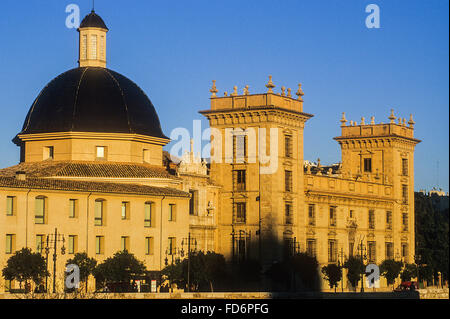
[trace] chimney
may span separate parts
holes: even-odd
[[[17,180],[24,181],[26,180],[26,172],[24,171],[17,171],[15,176]]]

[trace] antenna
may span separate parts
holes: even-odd
[[[95,0],[92,0],[92,11],[94,11],[95,7]]]
[[[437,182],[436,187],[439,188],[439,159],[437,162]]]

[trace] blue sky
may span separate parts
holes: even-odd
[[[304,111],[315,115],[306,125],[304,137],[305,159],[314,160],[320,157],[322,163],[340,162],[340,148],[332,137],[340,135],[339,120],[342,112],[346,112],[347,119],[359,122],[361,117],[375,116],[376,122],[386,122],[392,107],[396,115],[408,118],[411,112],[416,122],[415,137],[422,140],[415,152],[415,190],[439,186],[449,191],[449,41],[448,0],[389,0],[270,1],[262,0],[233,1],[203,0],[181,1],[116,1],[96,0],[96,11],[105,21],[110,30],[108,34],[108,67],[132,79],[146,92],[157,109],[163,130],[167,136],[176,127],[192,128],[192,120],[203,118],[197,111],[209,108],[211,80],[216,79],[220,95],[238,85],[240,93],[245,85],[249,85],[251,93],[264,92],[269,73],[278,89],[283,85],[294,90],[301,81],[304,92]],[[78,32],[65,26],[67,4],[73,3],[80,6],[82,17],[90,11],[92,2],[88,0],[32,0],[24,1],[2,0],[0,15],[0,107],[2,111],[0,121],[0,167],[15,165],[19,159],[19,149],[10,141],[20,130],[29,107],[42,88],[53,78],[66,70],[77,66]],[[365,7],[372,2],[380,7],[381,29],[367,29]],[[201,125],[208,126],[204,119]]]

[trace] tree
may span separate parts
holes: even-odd
[[[47,268],[45,259],[42,255],[38,253],[34,253],[28,248],[23,248],[19,251],[15,252],[15,254],[9,258],[5,267],[2,272],[3,276],[6,280],[15,280],[19,281],[20,289],[22,289],[22,282],[25,282],[25,287],[26,293],[28,288],[28,281],[31,280],[37,285],[41,284],[42,280],[49,275]]]
[[[329,283],[330,288],[334,288],[336,293],[336,289],[338,285],[338,282],[341,281],[342,277],[342,271],[341,267],[340,267],[335,264],[330,264],[327,266],[322,267],[322,273],[324,277]]]
[[[93,274],[96,266],[97,265],[97,261],[93,258],[89,258],[86,252],[82,252],[84,253],[76,253],[72,259],[70,259],[66,262],[66,266],[70,264],[74,264],[78,266],[80,271],[80,281],[85,283],[85,289],[87,293],[88,280],[89,276],[89,275]]]
[[[193,286],[193,290],[207,290],[214,291],[214,286],[222,282],[228,278],[228,274],[224,267],[225,265],[225,259],[223,255],[210,252],[205,253],[202,251],[190,254],[189,279],[190,285]],[[168,277],[171,282],[181,286],[187,286],[188,268],[188,259],[186,258],[182,261],[176,261],[173,265],[169,265],[162,270],[162,274]]]
[[[417,265],[413,264],[406,264],[403,270],[400,275],[402,281],[411,281],[411,278],[417,277],[418,275],[418,270]]]
[[[363,263],[360,258],[352,256],[348,258],[343,267],[347,269],[348,270],[347,274],[347,278],[353,287],[357,287],[359,280],[360,282],[361,276],[364,272],[365,274],[365,268]]]
[[[146,270],[144,263],[135,258],[135,256],[127,251],[121,251],[114,254],[114,256],[108,258],[101,264],[95,267],[94,272],[95,279],[105,284],[119,284],[120,286],[119,290],[130,289],[129,285],[131,281],[135,276],[139,276],[145,274]]]
[[[396,261],[391,259],[387,260],[384,260],[381,264],[379,268],[380,268],[380,275],[384,276],[386,278],[387,282],[388,285],[392,284],[392,286],[395,282],[395,280],[399,275],[404,264],[400,261]]]
[[[298,253],[292,256],[290,260],[291,266],[295,275],[299,277],[304,288],[308,290],[316,290],[320,287],[317,286],[319,281],[319,275],[318,271],[319,265],[316,257],[309,255],[305,253]]]

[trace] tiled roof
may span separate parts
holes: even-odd
[[[116,178],[162,178],[177,179],[177,177],[168,173],[164,167],[146,164],[134,163],[100,162],[87,162],[65,161],[55,161],[50,160],[46,161],[29,163],[25,162],[6,168],[0,170],[0,176],[13,177],[17,171],[24,171],[30,177],[93,177]]]
[[[34,178],[28,177],[24,180],[20,180],[15,177],[8,177],[0,176],[0,188],[24,188],[48,190],[75,191],[103,193],[128,194],[165,196],[182,197],[189,197],[191,194],[176,189],[163,187],[156,187],[152,186],[123,183],[95,182],[87,181],[79,181],[45,178]]]

